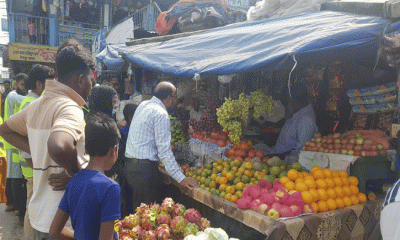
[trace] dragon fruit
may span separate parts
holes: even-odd
[[[126,217],[122,220],[121,221],[121,227],[123,228],[127,228],[131,229],[139,224],[139,218],[136,214],[134,215],[130,214],[132,215],[130,215]]]
[[[210,221],[209,221],[205,218],[201,218],[200,224],[198,224],[199,229],[202,231],[206,230],[205,229],[210,227]]]
[[[161,205],[161,210],[159,210],[165,212],[169,213],[173,210],[175,203],[172,198],[165,198]]]
[[[186,207],[183,205],[178,203],[177,205],[176,203],[172,212],[172,217],[179,216],[184,216],[184,215],[186,211]]]
[[[124,236],[119,238],[122,240],[134,240],[132,237],[128,236]]]
[[[201,216],[199,212],[195,209],[190,209],[186,210],[184,217],[187,221],[191,223],[198,224],[201,220]]]
[[[156,214],[152,213],[148,213],[144,215],[143,216],[141,220],[141,224],[142,228],[146,230],[146,231],[153,230],[156,226]]]
[[[185,223],[185,219],[181,216],[175,216],[170,222],[170,226],[173,233],[183,233],[184,230],[186,225]]]
[[[184,237],[188,236],[189,235],[196,235],[199,230],[199,228],[196,224],[192,223],[188,223],[185,228],[184,233]]]
[[[117,227],[118,230],[122,230],[124,228],[123,223],[122,225],[123,220],[118,220]]]
[[[121,227],[123,228],[127,228],[132,229],[134,226],[135,228],[135,226],[132,221],[131,218],[130,219],[128,215],[126,218],[125,216],[125,218],[121,220]]]
[[[158,213],[159,211],[159,209],[160,205],[155,203],[149,206],[151,212]]]
[[[168,213],[162,212],[158,215],[156,222],[157,220],[157,224],[161,225],[162,224],[169,224],[169,223],[171,219],[171,217]]]
[[[150,210],[149,206],[143,203],[142,202],[140,206],[136,208],[136,214],[140,217],[146,213],[148,213]]]
[[[134,239],[141,239],[144,233],[144,230],[139,226],[137,226],[133,228],[130,232],[130,236]]]
[[[250,189],[248,190],[250,195],[253,198],[251,199],[256,199],[260,196],[261,192],[259,187],[256,185],[254,185],[252,186],[245,187]]]
[[[128,229],[124,229],[120,230],[119,234],[120,238],[125,237],[130,237],[130,230]]]
[[[285,192],[286,192],[286,189],[279,180],[275,180],[273,183],[273,190],[276,191],[281,190]]]
[[[156,232],[154,230],[150,230],[145,232],[144,233],[142,237],[142,240],[155,240],[157,239]]]
[[[172,239],[175,240],[184,240],[184,236],[183,233],[172,233]]]
[[[292,217],[294,216],[293,211],[290,207],[283,205],[279,211],[281,217]]]
[[[155,230],[156,234],[158,240],[166,240],[171,239],[171,232],[170,227],[166,224],[162,224]]]
[[[261,201],[258,199],[254,199],[250,204],[249,208],[253,210],[255,210],[260,204],[261,206]]]

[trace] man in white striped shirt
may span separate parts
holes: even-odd
[[[177,92],[176,88],[172,83],[166,82],[162,82],[157,85],[154,95],[150,100],[142,102],[138,107],[132,120],[128,136],[125,155],[127,159],[125,164],[124,173],[133,194],[133,210],[142,203],[150,204],[156,201],[158,193],[160,181],[160,176],[158,168],[158,162],[161,161],[165,166],[167,173],[175,180],[183,186],[190,188],[197,187],[198,183],[195,179],[186,177],[181,171],[172,152],[171,145],[171,138],[170,121],[167,110],[175,108],[177,101]]]

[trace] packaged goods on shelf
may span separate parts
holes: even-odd
[[[365,96],[369,96],[373,95],[372,90],[372,88],[365,88],[363,89],[351,89],[347,91],[347,96],[350,97],[356,97]]]
[[[393,91],[397,90],[396,89],[396,82],[391,82],[393,83],[389,83],[382,85],[376,86],[371,88],[371,90],[374,95],[379,94],[385,93]]]
[[[353,105],[358,105],[371,104],[375,104],[376,102],[375,96],[366,96],[362,97],[351,97],[349,100],[350,104]]]
[[[390,83],[389,83],[381,85],[368,88],[356,89],[351,89],[347,91],[347,96],[350,97],[358,97],[367,96],[376,95],[384,93],[391,92],[396,90],[396,83],[394,82]]]
[[[380,112],[382,112],[394,109],[395,108],[399,105],[398,104],[397,102],[386,102],[384,103],[378,103],[377,106],[377,110]]]
[[[352,107],[352,111],[355,113],[374,113],[378,112],[377,105],[375,104],[371,104],[373,105],[355,105]]]
[[[376,96],[376,100],[378,103],[391,102],[396,100],[397,96],[397,92],[396,91],[392,91],[394,92],[391,92],[380,94]]]

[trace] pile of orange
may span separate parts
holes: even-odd
[[[359,192],[358,185],[358,179],[353,176],[348,176],[347,172],[343,170],[339,171],[333,171],[329,169],[322,169],[318,166],[314,166],[310,173],[304,172],[299,172],[294,169],[288,170],[287,177],[283,177],[279,180],[286,188],[289,191],[294,190],[302,193],[302,197],[305,203],[311,204],[315,212],[324,212],[354,205],[361,203],[366,202],[367,198],[365,194]]]

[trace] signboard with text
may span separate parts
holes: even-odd
[[[57,51],[57,47],[34,45],[15,43],[10,43],[9,46],[9,59],[12,60],[26,61],[35,62],[42,62],[55,63],[56,55]]]

